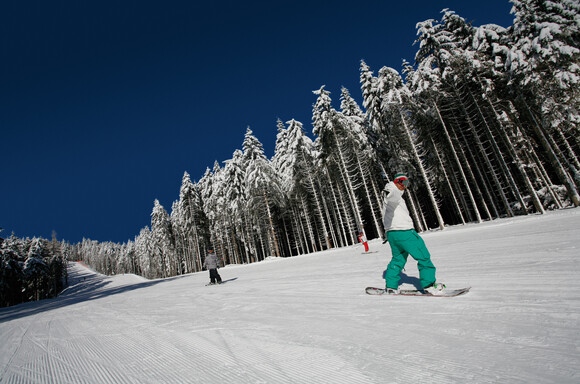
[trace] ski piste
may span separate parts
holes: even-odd
[[[455,297],[467,293],[472,288],[469,287],[458,289],[445,290],[437,294],[432,294],[424,293],[420,290],[401,290],[395,294],[386,294],[385,289],[381,288],[371,287],[367,287],[365,290],[366,293],[370,295],[400,296],[414,296],[437,297]]]

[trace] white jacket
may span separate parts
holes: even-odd
[[[385,187],[382,193],[383,197],[383,222],[385,231],[400,230],[407,230],[414,229],[414,224],[412,219],[409,214],[409,212],[403,197],[404,191],[399,190],[393,182],[389,182]]]

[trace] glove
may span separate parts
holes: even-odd
[[[385,188],[381,193],[383,201],[386,200],[390,192],[391,191],[387,191]]]

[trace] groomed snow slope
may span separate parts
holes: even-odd
[[[580,209],[570,209],[546,214],[498,220],[477,225],[460,226],[423,234],[438,270],[438,279],[451,287],[473,286],[469,294],[454,298],[370,296],[363,293],[366,285],[383,286],[382,273],[388,263],[389,246],[371,240],[370,247],[378,253],[362,254],[359,246],[242,266],[230,266],[220,269],[225,285],[205,287],[209,275],[205,272],[152,282],[130,275],[110,277],[100,276],[79,264],[71,264],[70,275],[74,284],[57,299],[0,309],[0,383],[437,383],[580,383]],[[405,286],[418,283],[416,265],[410,258],[404,275]]]

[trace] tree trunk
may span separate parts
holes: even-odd
[[[535,117],[523,97],[520,97],[526,108],[528,113],[530,116],[533,123],[532,126],[541,144],[544,148],[546,154],[551,162],[554,169],[566,187],[568,195],[571,201],[576,207],[580,206],[580,197],[574,183],[570,178],[566,171],[563,167],[543,131],[539,125]]]
[[[414,141],[411,135],[411,133],[402,112],[399,108],[399,114],[404,127],[405,132],[408,140],[411,146],[415,160],[418,166],[425,185],[434,210],[438,221],[439,227],[442,231],[445,227],[445,224],[441,215],[435,196],[425,169],[423,165],[422,161],[419,155]]]
[[[434,106],[440,121],[442,125],[445,137],[451,149],[453,156],[458,168],[462,179],[467,191],[468,196],[471,202],[478,223],[482,223],[482,219],[474,197],[470,187],[462,165],[458,157],[457,152],[453,143],[450,136],[445,123],[442,117],[439,109],[436,103],[434,103]]]

